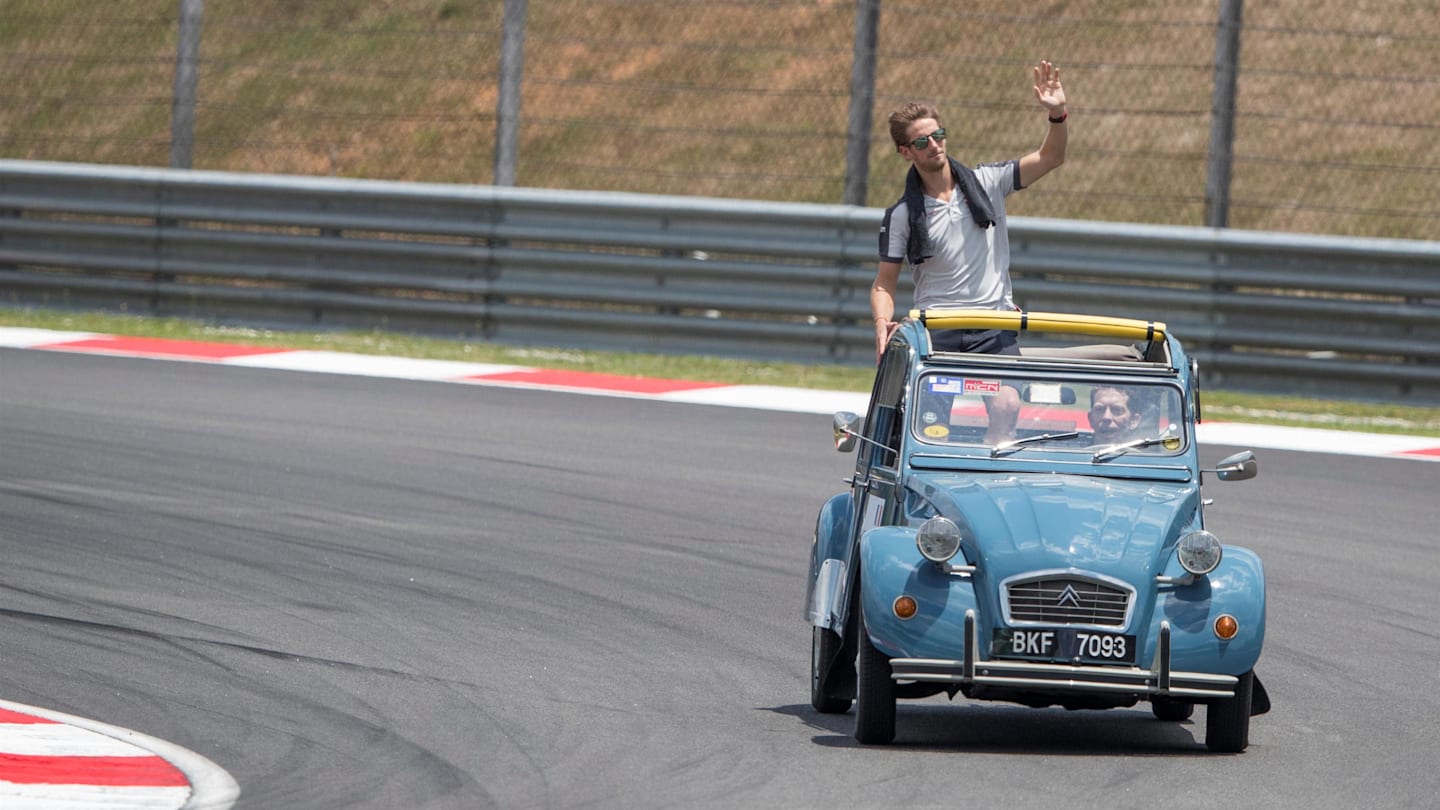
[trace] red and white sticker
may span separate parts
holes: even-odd
[[[963,393],[968,395],[975,394],[983,396],[993,395],[999,393],[1001,384],[999,380],[993,380],[968,378],[964,380]]]

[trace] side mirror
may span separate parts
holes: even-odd
[[[1068,405],[1073,404],[1077,401],[1075,391],[1072,387],[1056,383],[1031,383],[1023,386],[1021,390],[1021,398],[1025,403]]]
[[[859,438],[860,417],[854,413],[841,411],[834,414],[833,419],[833,433],[836,450],[843,453],[848,452],[854,449]]]
[[[1258,463],[1253,452],[1247,450],[1225,458],[1218,463],[1214,472],[1221,481],[1238,481],[1251,479],[1256,477],[1258,473]]]

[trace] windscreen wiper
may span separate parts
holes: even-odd
[[[990,455],[992,459],[1017,452],[1024,446],[1042,443],[1047,441],[1077,438],[1080,434],[1076,431],[1037,435],[1008,441],[997,444],[992,448]]]
[[[1177,447],[1172,449],[1178,449],[1178,434],[1168,429],[1160,435],[1133,440],[1104,447],[1095,451],[1092,457],[1092,463],[1102,463],[1124,455],[1131,450],[1154,446],[1168,442],[1177,442]]]

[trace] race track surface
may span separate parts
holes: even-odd
[[[1440,741],[1430,731],[1440,711],[1440,543],[1434,532],[1440,465],[1419,461],[1262,450],[1257,481],[1207,486],[1209,527],[1226,541],[1254,547],[1267,563],[1270,617],[1261,673],[1275,710],[1253,721],[1250,751],[1234,757],[1206,753],[1203,712],[1180,726],[1154,721],[1147,709],[1072,713],[934,698],[900,705],[896,745],[864,748],[850,738],[851,716],[817,716],[807,702],[809,631],[801,616],[814,511],[841,486],[850,457],[832,452],[826,416],[559,393],[0,349],[0,697],[137,730],[194,751],[230,772],[242,791],[236,808],[823,807],[1428,807],[1440,805]],[[1236,448],[1205,447],[1210,463]]]

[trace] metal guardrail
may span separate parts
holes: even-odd
[[[868,298],[878,243],[879,209],[627,194],[440,185],[0,160],[0,304],[103,309],[290,327],[381,328],[522,344],[864,364],[874,362]],[[1198,359],[1209,383],[1242,390],[1286,391],[1389,401],[1440,402],[1440,243],[1308,236],[1016,217],[1010,221],[1016,300],[1024,308],[1164,320]]]

